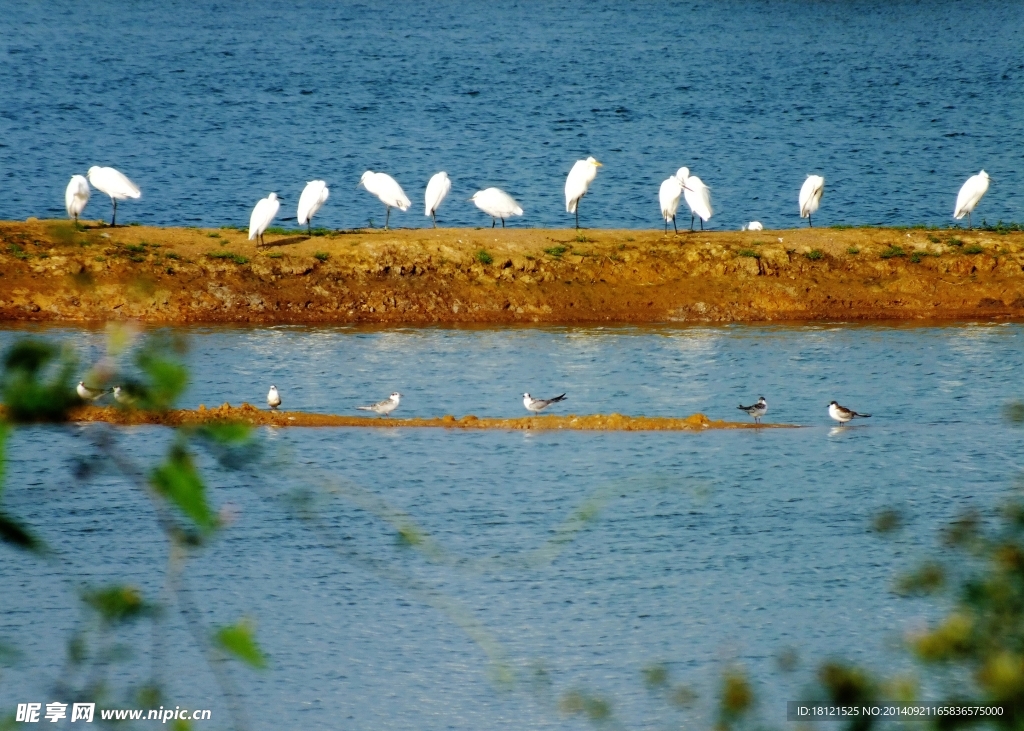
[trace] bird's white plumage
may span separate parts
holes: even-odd
[[[411,203],[401,187],[395,179],[384,173],[377,173],[367,170],[361,177],[360,182],[365,188],[387,206],[397,208],[404,212],[410,207]]]
[[[814,175],[808,175],[800,190],[799,197],[800,214],[802,218],[808,218],[818,210],[823,193],[824,179],[822,176]]]
[[[141,193],[139,188],[121,172],[111,167],[104,167],[94,166],[89,168],[87,175],[90,184],[113,199],[119,200],[140,198]]]
[[[990,178],[985,171],[981,170],[979,174],[969,177],[961,188],[957,197],[954,212],[954,218],[958,220],[971,213],[989,188]]]
[[[299,225],[306,224],[320,209],[329,197],[329,191],[324,180],[314,180],[308,182],[303,191],[298,202],[297,215],[297,221]]]
[[[741,229],[743,231],[762,231],[764,227],[762,223],[758,221],[752,221],[747,224],[744,224]]]
[[[565,393],[550,399],[540,399],[532,397],[529,393],[523,393],[523,403],[525,408],[532,413],[538,413],[552,404],[564,401],[566,397]]]
[[[94,388],[85,385],[83,381],[80,381],[76,388],[76,392],[81,399],[86,400],[96,400],[108,392],[107,389]]]
[[[112,392],[117,403],[127,406],[133,405],[135,403],[136,399],[120,386],[115,386],[112,391]]]
[[[90,197],[90,189],[89,184],[85,176],[79,175],[73,175],[70,180],[65,192],[65,200],[67,213],[69,217],[76,219],[83,211]]]
[[[431,177],[427,185],[425,193],[425,216],[433,216],[443,201],[451,190],[451,182],[446,172],[441,171]]]
[[[470,200],[480,209],[494,218],[504,219],[513,216],[523,215],[523,210],[514,198],[500,189],[492,187],[476,192]]]
[[[602,164],[592,157],[577,161],[568,174],[565,186],[566,212],[575,213],[580,199],[587,193],[589,186],[596,178],[597,170]]]
[[[280,395],[275,385],[271,385],[267,395],[267,400],[268,406],[272,409],[278,408],[282,402]]]
[[[690,175],[688,168],[684,167],[677,171],[676,176],[684,188],[683,193],[684,198],[693,215],[698,217],[705,222],[709,220],[713,214],[710,194],[710,190],[699,177]]]
[[[280,203],[276,193],[272,192],[265,198],[260,200],[253,209],[250,219],[248,239],[252,240],[262,235],[278,212],[280,207]]]
[[[388,399],[382,401],[368,406],[361,406],[357,407],[358,410],[371,411],[383,416],[387,416],[399,406],[401,395],[399,392],[393,392]]]
[[[659,194],[659,202],[662,216],[666,222],[674,221],[683,189],[682,182],[675,176],[671,176],[661,183]]]

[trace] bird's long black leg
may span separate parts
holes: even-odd
[[[435,212],[431,211],[432,220],[433,224],[433,228],[437,229]]]
[[[968,212],[969,224],[969,230],[972,230],[971,214],[972,213]]]
[[[812,218],[811,214],[808,214],[809,226],[810,227],[812,228],[813,227]]]
[[[502,218],[502,224],[503,230],[505,227],[505,220],[506,219]]]
[[[113,211],[111,227],[115,227],[116,225],[116,199],[112,198],[113,204]]]
[[[674,230],[676,234],[677,235],[678,235],[678,231],[676,223],[676,218],[677,217],[673,216],[672,219]]]
[[[691,222],[690,231],[693,231],[693,227],[694,217],[695,216],[691,215]]]
[[[700,222],[700,226],[702,232],[703,230],[703,220],[701,217]]]
[[[388,230],[389,217],[390,213],[390,206],[386,206],[386,217],[385,230]]]
[[[579,223],[578,210],[580,202],[580,200],[577,200],[577,203],[575,209],[575,218],[576,228],[578,231],[579,227]]]
[[[493,217],[492,218],[492,229],[496,227],[496,223],[497,219]]]

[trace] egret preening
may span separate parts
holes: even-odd
[[[248,240],[258,239],[258,244],[265,243],[262,236],[278,212],[280,207],[280,202],[275,192],[271,192],[266,198],[262,199],[256,204],[251,215],[250,220]]]
[[[690,230],[693,230],[694,217],[699,217],[701,222],[701,230],[703,230],[703,223],[709,220],[713,214],[710,196],[710,189],[703,183],[699,177],[690,175],[687,167],[681,167],[675,175],[683,187],[684,198],[691,211],[691,223]]]
[[[391,177],[384,173],[377,173],[367,170],[361,177],[359,185],[363,186],[366,190],[376,196],[386,207],[386,220],[384,229],[387,231],[391,207],[395,207],[404,212],[410,207],[411,203],[399,184]]]
[[[811,215],[818,210],[823,192],[824,182],[823,176],[813,175],[808,175],[800,190],[799,196],[800,216],[808,218],[809,223],[809,227],[813,227]]]
[[[308,232],[311,236],[311,218],[329,198],[329,191],[324,180],[314,180],[307,183],[300,197],[297,210],[297,224],[307,223]]]
[[[683,192],[683,186],[678,177],[672,176],[662,182],[659,192],[659,200],[661,213],[665,220],[665,230],[667,234],[667,222],[672,221],[675,232],[678,233],[676,225],[676,214],[681,196]]]
[[[492,229],[496,224],[496,219],[502,219],[503,229],[505,225],[505,219],[514,215],[523,215],[523,210],[511,196],[500,189],[492,187],[475,193],[469,200],[475,203],[477,207],[492,217]]]
[[[138,187],[122,173],[114,168],[93,166],[87,172],[89,182],[94,187],[110,197],[113,205],[112,227],[116,225],[116,215],[117,201],[130,198],[135,199],[139,198],[141,193]]]
[[[577,161],[570,171],[565,184],[566,210],[570,213],[575,213],[576,219],[576,228],[579,229],[578,205],[583,196],[587,193],[589,186],[596,178],[597,170],[602,164],[592,156],[582,160]]]
[[[752,221],[747,224],[745,224],[741,227],[741,231],[762,231],[764,227],[762,223],[758,221]]]
[[[451,190],[451,182],[446,173],[442,171],[437,173],[429,180],[425,193],[425,215],[432,218],[434,228],[436,228],[436,211]]]
[[[73,175],[70,180],[65,192],[65,200],[67,213],[69,217],[73,217],[77,226],[79,216],[84,209],[90,197],[90,188],[87,179],[81,175]]]
[[[960,220],[967,214],[969,221],[969,228],[972,228],[970,215],[987,191],[990,183],[990,178],[985,171],[981,170],[979,174],[969,177],[960,190],[955,205],[954,218]]]

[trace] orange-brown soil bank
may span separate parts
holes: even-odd
[[[362,230],[314,235],[266,235],[267,246],[257,249],[240,230],[127,227],[110,229],[94,223],[77,232],[67,221],[0,222],[0,320],[96,321],[130,317],[156,323],[220,322],[323,323],[707,322],[786,320],[976,319],[1024,316],[1024,234],[1017,232],[973,232],[888,229],[808,229],[754,232],[696,232],[664,235],[659,231],[499,229]]]
[[[793,428],[793,425],[771,423],[758,425],[751,422],[712,421],[702,414],[694,414],[685,418],[608,415],[548,415],[517,418],[480,418],[470,415],[457,418],[451,415],[432,418],[386,418],[371,416],[350,416],[264,410],[245,403],[237,407],[225,404],[209,409],[201,406],[196,410],[175,410],[164,412],[148,412],[112,407],[84,406],[74,409],[69,420],[77,422],[104,422],[122,425],[147,425],[185,426],[229,422],[238,422],[258,426],[299,427],[368,427],[372,428],[425,427],[464,429],[532,430],[639,431],[698,431],[709,429]]]

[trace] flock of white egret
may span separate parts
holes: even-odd
[[[710,188],[685,166],[660,184],[659,203],[666,230],[670,221],[677,234],[676,217],[681,197],[691,211],[691,231],[697,218],[701,227],[713,216]],[[112,226],[116,225],[117,201],[141,196],[139,188],[121,172],[111,167],[92,166],[86,176],[73,175],[67,187],[65,197],[67,214],[77,222],[90,197],[90,184],[110,197],[113,205]],[[360,178],[359,184],[386,206],[385,231],[388,227],[392,207],[406,212],[412,203],[399,183],[389,174],[367,170]],[[593,183],[602,164],[592,156],[575,163],[568,174],[565,185],[566,212],[575,215],[575,226],[579,229],[579,205]],[[469,201],[492,218],[492,229],[500,219],[504,228],[506,218],[523,215],[523,209],[513,197],[499,188],[492,187],[475,192]],[[968,178],[960,189],[954,208],[954,218],[960,220],[966,215],[971,226],[970,215],[989,188],[990,176],[984,170]],[[311,230],[311,220],[329,198],[329,191],[324,180],[314,180],[307,183],[299,198],[296,221]],[[263,235],[280,210],[280,199],[274,191],[257,203],[251,214],[248,237],[263,242]],[[801,186],[798,199],[800,215],[812,226],[812,216],[820,207],[825,181],[821,175],[810,174]],[[451,190],[452,184],[446,172],[439,172],[430,178],[425,190],[425,215],[430,217],[436,228],[436,212]],[[763,225],[756,220],[742,226],[744,230],[763,230]]]

